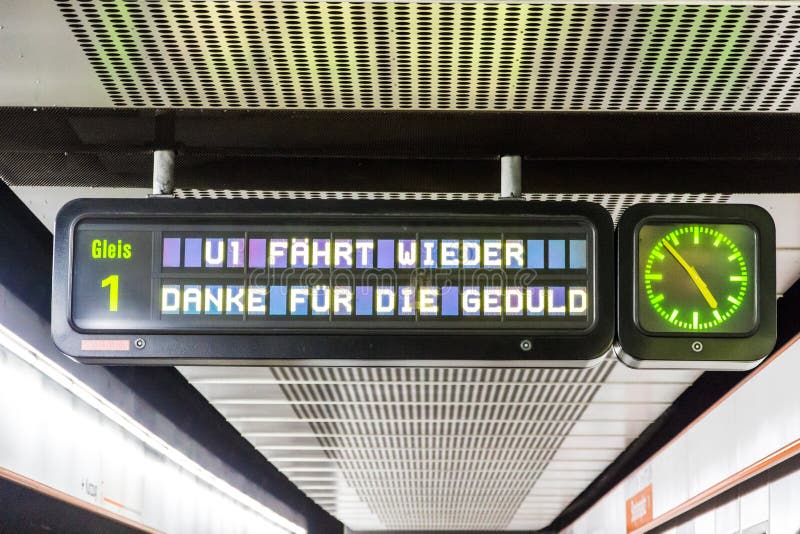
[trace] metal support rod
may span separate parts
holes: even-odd
[[[521,198],[521,156],[513,155],[505,155],[500,157],[501,167],[501,198]]]
[[[174,150],[161,149],[154,151],[153,160],[153,195],[172,195],[174,191],[174,164],[175,154]]]

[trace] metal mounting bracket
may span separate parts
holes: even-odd
[[[170,198],[174,197],[174,170],[175,150],[160,149],[162,150],[155,150],[153,154],[153,190],[149,197]]]
[[[521,199],[521,166],[522,158],[518,155],[505,155],[500,157],[501,175],[501,199]]]

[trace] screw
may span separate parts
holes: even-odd
[[[137,338],[134,342],[134,346],[138,349],[142,349],[144,348],[146,344],[145,340],[141,338]]]
[[[704,347],[702,342],[698,341],[694,341],[691,345],[691,350],[697,353],[701,352],[702,351]]]
[[[532,343],[529,339],[525,339],[520,342],[520,349],[526,352],[531,350],[532,348]]]

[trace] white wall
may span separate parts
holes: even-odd
[[[664,534],[729,534],[733,533],[754,534],[797,534],[800,530],[800,471],[795,471],[703,514],[668,531]]]
[[[669,444],[564,531],[570,534],[626,533],[625,510],[626,500],[634,490],[630,481],[649,469],[653,495],[653,518],[667,513],[695,496],[800,438],[800,396],[797,385],[800,374],[800,342],[796,341],[692,427]],[[774,482],[676,530],[676,534],[701,533],[736,533],[768,520],[772,526],[770,532],[796,534],[800,531],[800,474],[796,473]]]
[[[290,531],[191,473],[131,433],[23,359],[0,343],[0,466],[156,529],[171,533],[284,533]]]

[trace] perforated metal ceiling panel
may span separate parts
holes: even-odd
[[[466,530],[527,529],[543,528],[698,377],[697,371],[632,371],[610,359],[590,370],[393,368],[248,368],[182,367],[181,372],[247,439],[307,494],[353,529]]]
[[[180,189],[174,190],[177,198],[258,199],[324,199],[328,200],[345,199],[378,200],[472,200],[477,201],[500,200],[499,193],[471,193],[389,192],[299,191],[233,190],[214,190]],[[640,194],[559,194],[523,193],[520,198],[525,201],[566,201],[570,202],[585,201],[598,203],[608,210],[615,224],[625,209],[635,204],[652,202],[665,203],[727,203],[732,195],[714,193],[692,194],[682,193]]]
[[[260,108],[474,110],[797,111],[800,86],[798,47],[800,40],[800,6],[793,2],[777,1],[733,2],[445,2],[116,0],[112,1],[60,0],[56,3],[115,106]]]

